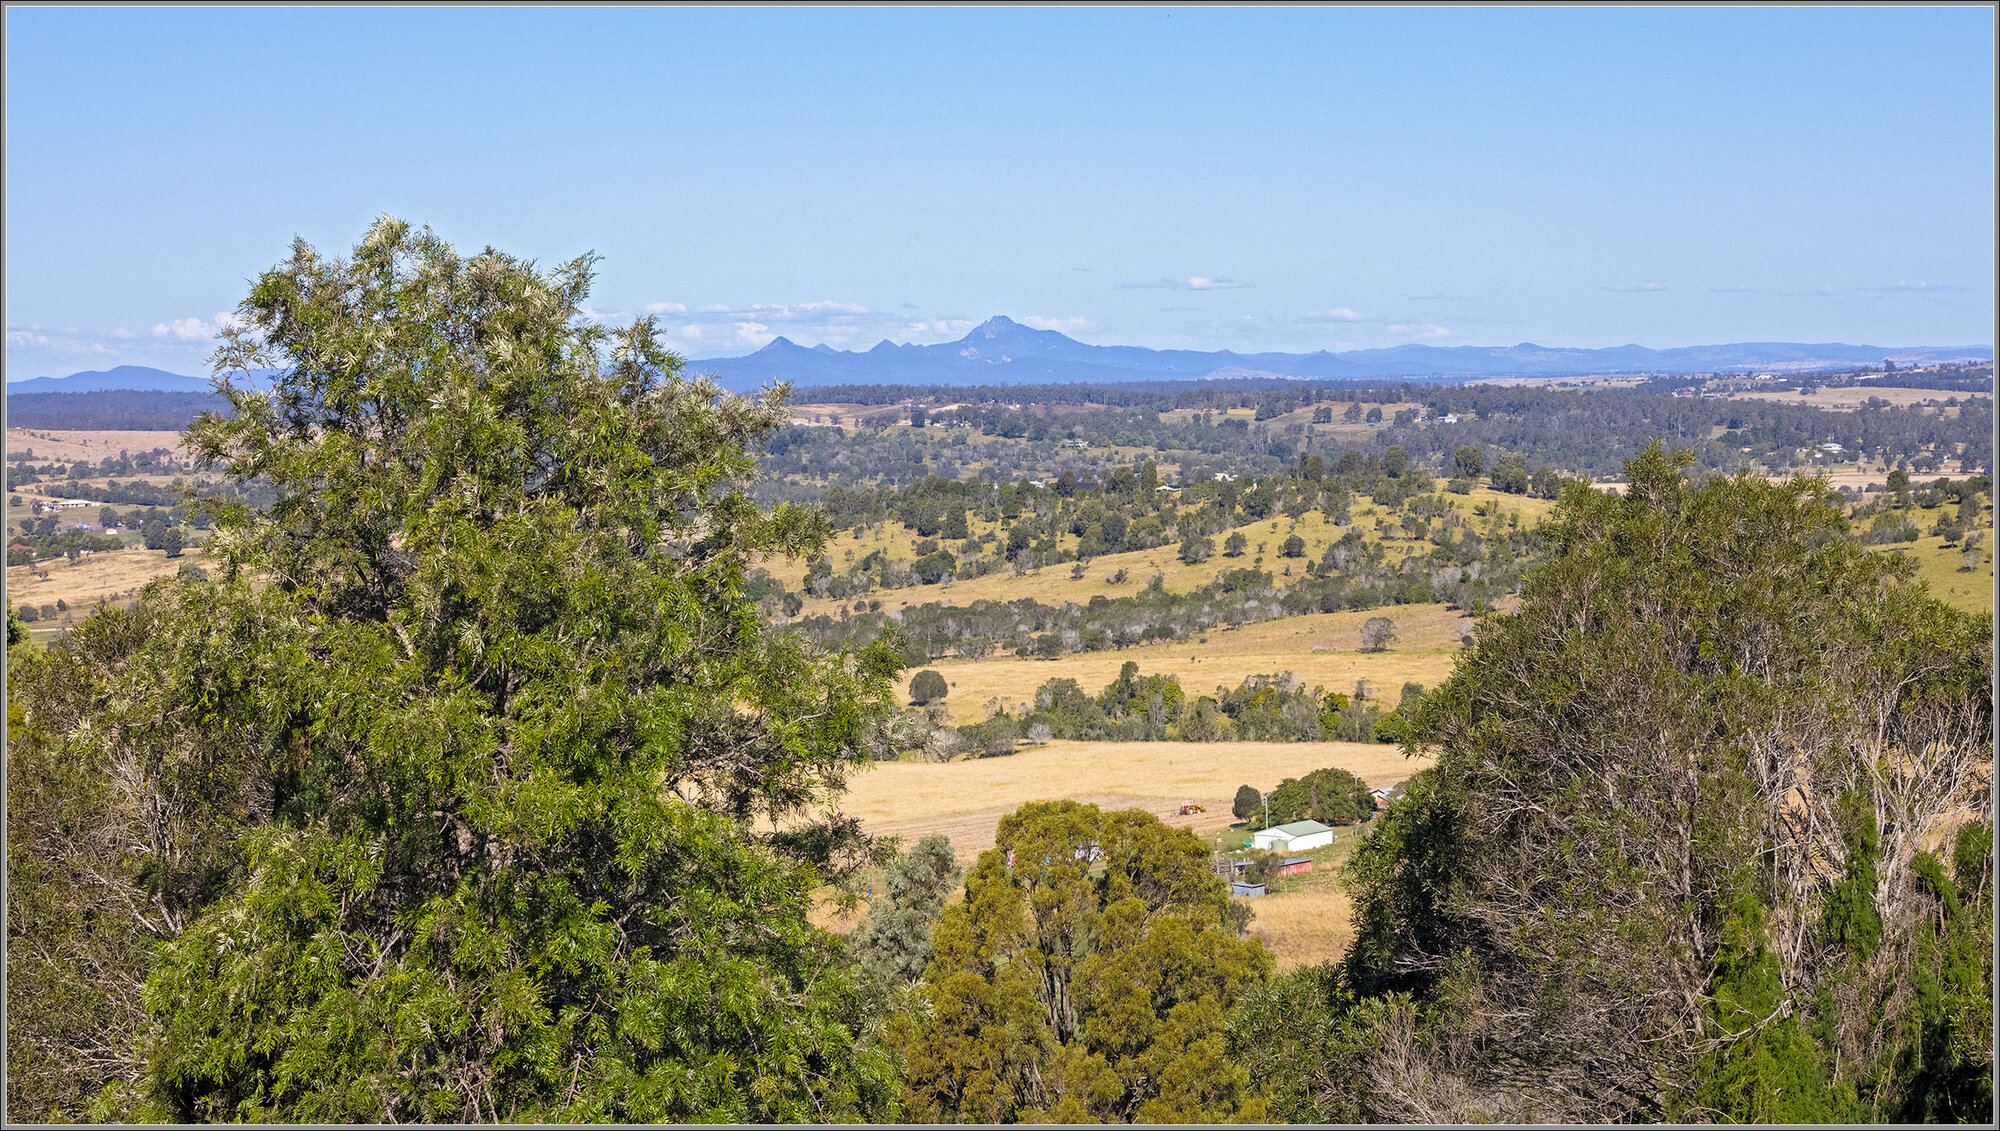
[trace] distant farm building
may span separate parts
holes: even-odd
[[[1241,897],[1257,897],[1265,895],[1267,891],[1266,885],[1238,881],[1231,884],[1231,895]]]
[[[1328,826],[1316,821],[1307,820],[1294,822],[1255,832],[1253,836],[1253,843],[1256,848],[1268,851],[1284,851],[1289,852],[1304,851],[1330,845],[1333,839],[1333,830]]]
[[[1276,871],[1276,875],[1280,877],[1292,876],[1309,872],[1313,870],[1313,862],[1310,858],[1302,857],[1292,857],[1282,861]]]

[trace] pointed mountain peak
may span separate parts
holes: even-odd
[[[797,349],[796,345],[787,338],[781,335],[775,338],[758,352],[776,351],[782,349]]]
[[[967,337],[996,338],[1006,334],[1024,329],[1020,324],[1004,315],[995,315],[970,332]]]
[[[830,355],[837,352],[830,346],[824,343],[812,347],[812,351]]]

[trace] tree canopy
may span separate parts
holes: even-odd
[[[905,1064],[904,1117],[919,1121],[1192,1122],[1257,1121],[1264,1111],[1249,1075],[1223,1057],[1224,1019],[1242,995],[1268,977],[1272,959],[1258,940],[1240,940],[1222,881],[1210,872],[1208,849],[1198,838],[1139,811],[1104,813],[1095,806],[1061,801],[1032,803],[1001,820],[995,848],[982,854],[966,882],[966,900],[945,909],[935,935],[935,953],[920,989],[922,1003],[892,1020],[890,1035]]]
[[[796,509],[759,510],[740,491],[753,468],[745,448],[782,423],[782,387],[760,402],[726,395],[659,345],[650,320],[612,332],[583,317],[591,257],[543,270],[492,249],[462,257],[431,232],[384,218],[344,260],[304,245],[256,281],[216,362],[230,413],[205,415],[189,429],[191,447],[238,482],[261,477],[277,492],[268,510],[212,503],[219,578],[157,581],[129,611],[100,612],[16,676],[21,708],[9,783],[66,773],[105,783],[97,837],[66,810],[10,814],[10,845],[34,877],[86,876],[101,922],[146,942],[113,955],[106,985],[145,983],[98,1012],[128,1026],[141,1052],[104,1067],[98,1117],[286,1120],[820,1121],[886,1115],[893,1099],[887,1057],[855,1037],[859,1014],[837,941],[806,922],[807,892],[857,866],[866,848],[851,820],[813,816],[864,754],[866,719],[886,704],[897,662],[883,651],[831,656],[762,628],[742,585],[748,558],[816,548],[824,523]],[[35,963],[78,934],[50,916],[30,917],[9,940],[10,987],[55,976]],[[260,365],[278,370],[268,395],[230,378]],[[31,905],[38,880],[10,891],[10,907]]]
[[[1488,619],[1452,678],[1413,707],[1405,739],[1437,755],[1359,848],[1350,878],[1359,936],[1342,969],[1299,977],[1260,999],[1238,1027],[1236,1048],[1275,1077],[1279,1112],[1292,1118],[1599,1122],[1625,1119],[1758,1121],[1985,1120],[1991,1112],[1991,829],[1979,819],[1991,787],[1991,616],[1960,614],[1930,597],[1899,558],[1871,553],[1850,536],[1823,480],[1684,479],[1679,458],[1657,446],[1632,464],[1624,498],[1572,485],[1546,531],[1554,557],[1530,576],[1518,614]]]

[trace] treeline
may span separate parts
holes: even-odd
[[[7,399],[8,427],[73,430],[182,431],[202,412],[225,411],[230,406],[221,398],[209,393],[161,391],[106,390],[89,392],[8,394]]]
[[[853,648],[883,639],[906,664],[953,656],[976,659],[996,653],[1050,659],[1079,652],[1112,650],[1149,643],[1195,639],[1210,631],[1310,613],[1376,609],[1394,605],[1445,602],[1474,615],[1511,590],[1533,558],[1499,554],[1464,565],[1441,564],[1416,554],[1390,566],[1371,561],[1360,551],[1345,567],[1298,580],[1280,590],[1269,572],[1248,568],[1228,571],[1197,589],[1177,595],[1154,581],[1130,597],[1095,596],[1085,603],[1048,604],[1029,598],[1006,601],[981,599],[962,606],[930,601],[891,613],[879,610],[879,601],[861,602],[863,609],[804,617],[794,622],[794,630],[824,648]],[[1330,547],[1328,557],[1347,548]]]
[[[1308,687],[1292,672],[1247,676],[1236,688],[1216,688],[1213,695],[1187,693],[1175,675],[1141,675],[1137,662],[1127,661],[1114,681],[1092,696],[1074,678],[1054,677],[1037,688],[1032,701],[1013,711],[999,705],[984,722],[957,727],[965,751],[987,755],[1012,753],[1015,740],[1183,741],[1394,742],[1401,733],[1401,710],[1423,694],[1420,685],[1407,684],[1402,702],[1388,712],[1369,698],[1366,681],[1357,684],[1355,696]]]

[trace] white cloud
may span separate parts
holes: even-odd
[[[1094,323],[1083,317],[1056,317],[1024,316],[1019,320],[1023,324],[1038,330],[1050,330],[1068,334],[1084,331],[1094,328]]]
[[[766,324],[754,321],[740,321],[735,323],[735,328],[738,339],[747,344],[762,345],[766,343],[770,327]]]
[[[1349,322],[1368,321],[1372,317],[1345,306],[1319,311],[1310,312],[1304,317],[1315,320]]]
[[[926,321],[922,320],[907,322],[904,328],[906,333],[912,337],[961,337],[976,325],[974,321],[967,319],[937,319]]]
[[[155,324],[151,329],[152,336],[183,342],[211,341],[227,329],[249,329],[249,323],[237,317],[233,312],[224,311],[216,313],[210,321],[192,316]],[[120,336],[117,331],[112,336]]]
[[[17,347],[47,347],[51,342],[47,335],[24,329],[9,329],[6,334],[7,345]]]
[[[1116,289],[1159,289],[1195,291],[1208,290],[1233,289],[1252,286],[1228,277],[1191,276],[1183,280],[1164,278],[1149,282],[1118,283]]]
[[[650,314],[685,313],[687,309],[684,303],[657,302],[648,304],[643,308],[645,312]]]
[[[167,323],[154,324],[151,331],[155,337],[169,337],[182,341],[194,341],[212,337],[215,328],[197,317],[187,317]]]
[[[1832,286],[1824,284],[1811,290],[1789,291],[1780,291],[1779,295],[1787,297],[1823,297],[1830,296],[1836,293]]]
[[[1419,340],[1441,340],[1450,337],[1450,331],[1446,327],[1432,323],[1393,323],[1384,327],[1388,332],[1397,336]]]
[[[1663,291],[1667,289],[1664,284],[1654,281],[1643,281],[1635,284],[1628,284],[1606,285],[1602,289],[1608,292],[1617,293],[1651,293]]]

